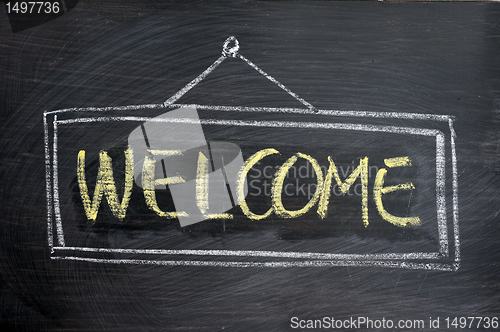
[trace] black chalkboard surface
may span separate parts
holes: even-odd
[[[277,2],[141,1],[80,1],[60,15],[35,26],[12,27],[4,7],[0,15],[1,95],[1,282],[1,331],[188,331],[421,330],[500,330],[499,248],[500,140],[500,7],[495,3]]]

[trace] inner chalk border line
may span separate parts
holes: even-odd
[[[460,243],[458,223],[458,186],[455,144],[456,135],[453,128],[453,116],[411,113],[320,110],[312,111],[308,109],[249,107],[235,107],[177,104],[150,104],[119,107],[87,108],[75,108],[45,112],[44,117],[46,173],[48,243],[52,254],[63,251],[71,253],[82,252],[136,254],[169,255],[256,257],[308,259],[304,261],[250,262],[220,261],[178,260],[112,259],[88,258],[71,255],[50,257],[55,260],[72,260],[118,264],[140,264],[165,265],[240,267],[290,267],[363,266],[377,266],[416,269],[452,271],[460,267]],[[439,252],[431,252],[366,254],[339,254],[307,252],[254,251],[242,250],[175,250],[153,249],[121,249],[76,247],[66,246],[64,236],[59,204],[57,138],[57,126],[74,123],[109,122],[111,121],[161,122],[176,123],[200,123],[204,125],[245,126],[277,128],[331,129],[418,135],[436,137],[436,197],[439,243]],[[178,118],[166,119],[132,116],[107,117],[99,116],[58,120],[58,115],[65,113],[92,112],[156,109],[169,109],[173,107],[194,107],[198,109],[228,111],[284,113],[296,113],[314,115],[327,115],[338,117],[413,119],[440,121],[448,122],[451,136],[453,187],[453,226],[455,254],[454,263],[420,263],[403,261],[408,260],[441,259],[449,257],[449,249],[446,214],[445,179],[445,134],[439,130],[421,128],[340,123],[273,121],[213,120],[197,120]],[[53,116],[52,122],[54,135],[51,152],[48,116]],[[55,225],[58,245],[54,246],[54,226],[53,213],[55,217]]]

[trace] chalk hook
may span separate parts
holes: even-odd
[[[236,58],[239,50],[239,43],[237,39],[233,36],[230,36],[230,37],[226,39],[223,45],[223,49],[222,52],[223,56]]]

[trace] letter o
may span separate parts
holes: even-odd
[[[289,158],[280,168],[277,172],[271,189],[273,206],[276,215],[286,218],[294,218],[304,214],[318,201],[321,191],[320,189],[323,185],[323,174],[320,166],[316,159],[308,155],[299,152],[295,155]],[[297,161],[298,157],[304,158],[310,162],[316,174],[317,180],[317,189],[314,195],[303,208],[295,211],[286,210],[283,204],[282,199],[283,183],[287,173],[290,168]]]

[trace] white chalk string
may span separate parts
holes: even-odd
[[[222,55],[202,73],[166,101],[164,102],[164,106],[170,106],[200,82],[228,57],[237,58],[242,60],[262,75],[282,89],[295,99],[312,111],[315,111],[314,106],[293,92],[285,86],[242,55],[238,53],[239,49],[239,41],[233,36],[226,39],[223,45]]]

